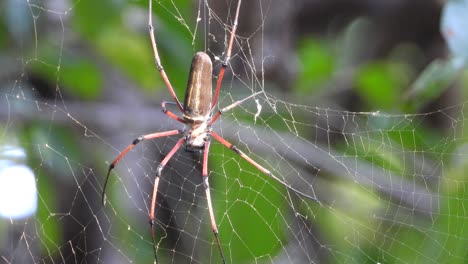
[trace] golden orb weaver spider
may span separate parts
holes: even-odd
[[[193,57],[183,105],[181,104],[164,70],[158,53],[152,21],[152,0],[149,0],[149,8],[148,29],[156,66],[176,105],[182,114],[182,118],[165,108],[168,102],[162,101],[162,111],[171,118],[184,124],[189,129],[159,132],[143,135],[137,138],[120,153],[109,166],[102,192],[102,205],[106,202],[105,193],[109,177],[112,170],[123,157],[136,145],[141,141],[176,135],[183,135],[157,167],[149,215],[155,262],[158,263],[156,242],[154,231],[154,219],[157,193],[160,177],[164,167],[180,147],[185,143],[187,151],[203,151],[202,168],[203,184],[207,200],[211,226],[222,261],[226,262],[218,234],[218,230],[212,206],[208,176],[208,159],[211,136],[261,171],[287,188],[318,203],[316,198],[299,191],[287,184],[248,156],[238,148],[223,138],[211,129],[211,125],[217,120],[222,113],[228,111],[262,92],[255,93],[226,107],[220,109],[213,115],[223,79],[230,57],[238,21],[241,0],[238,1],[229,41],[225,51],[225,57],[218,75],[214,98],[212,94],[212,62],[209,56],[204,52],[197,52]]]

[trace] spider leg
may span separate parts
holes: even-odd
[[[155,259],[155,263],[157,264],[158,263],[156,242],[154,232],[154,218],[156,203],[156,199],[157,195],[160,176],[163,169],[166,165],[167,163],[184,142],[186,137],[182,137],[171,150],[161,162],[158,166],[157,168],[152,197],[150,210],[149,215],[149,222],[151,230],[151,235],[153,243],[153,247]]]
[[[217,140],[225,146],[233,151],[247,161],[253,165],[259,170],[268,176],[272,178],[287,188],[293,191],[298,194],[314,201],[320,204],[321,206],[321,202],[316,198],[304,193],[285,183],[284,181],[277,177],[268,170],[256,162],[239,149],[234,145],[229,142],[214,132],[211,132],[211,135]]]
[[[223,262],[225,264],[225,259],[220,242],[218,234],[218,230],[213,210],[212,205],[210,190],[208,178],[208,157],[210,144],[210,140],[205,141],[203,160],[202,176],[203,178],[203,185],[205,189],[208,206],[210,217],[211,222],[211,226],[217,245],[219,251]]]
[[[155,39],[154,28],[152,22],[152,0],[149,0],[149,13],[148,28],[154,55],[155,62],[157,70],[160,72],[161,76],[167,87],[172,97],[176,103],[180,111],[183,112],[183,108],[165,72],[160,59]]]
[[[218,75],[217,83],[212,103],[212,109],[215,107],[217,100],[219,96],[220,89],[225,72],[226,69],[228,65],[228,62],[231,56],[231,54],[234,38],[238,23],[239,12],[241,4],[241,0],[239,0],[238,3],[234,20],[232,27],[231,32],[229,43],[226,50],[226,56],[222,64],[222,66]]]
[[[209,125],[213,124],[220,115],[238,106],[242,103],[251,98],[261,93],[263,93],[264,92],[260,91],[245,98],[237,101],[228,106],[218,110],[218,111],[215,115],[211,120],[209,124]]]
[[[166,109],[166,104],[172,104],[172,102],[169,102],[163,101],[161,106],[162,108],[163,113],[167,115],[173,119],[178,121],[182,123],[185,123],[185,120],[177,116],[177,115],[170,111]]]
[[[109,177],[112,170],[121,159],[136,145],[140,142],[144,140],[152,139],[174,135],[180,134],[183,132],[180,130],[173,130],[169,131],[161,132],[144,135],[143,135],[137,138],[121,152],[121,154],[117,156],[117,157],[109,166],[101,197],[103,197],[101,201],[104,206],[106,201],[105,193]]]

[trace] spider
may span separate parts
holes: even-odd
[[[111,172],[120,160],[136,145],[142,141],[176,135],[183,135],[157,167],[149,215],[155,263],[158,263],[156,241],[154,232],[156,200],[160,178],[164,167],[180,147],[185,143],[185,150],[192,152],[203,152],[202,167],[202,173],[203,185],[207,200],[212,230],[222,262],[226,263],[219,237],[218,230],[213,210],[209,185],[208,162],[209,150],[212,137],[254,166],[263,173],[277,181],[284,186],[301,195],[317,202],[316,198],[301,192],[290,186],[248,156],[238,148],[213,131],[211,126],[223,113],[232,109],[249,99],[261,93],[257,92],[249,96],[215,112],[216,105],[223,79],[230,57],[238,21],[241,0],[238,1],[234,21],[232,26],[228,44],[225,51],[225,56],[218,74],[214,97],[212,95],[212,62],[209,56],[204,52],[197,52],[193,57],[183,104],[181,104],[164,70],[158,53],[152,21],[152,0],[149,0],[149,8],[148,29],[156,66],[178,109],[182,114],[182,118],[168,110],[165,105],[172,102],[163,101],[161,105],[163,112],[171,118],[185,124],[186,130],[171,130],[143,135],[137,138],[121,152],[109,166],[102,192],[102,205],[106,202],[105,192],[109,177]]]

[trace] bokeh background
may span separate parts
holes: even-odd
[[[215,129],[289,184],[318,199],[319,204],[285,189],[218,144],[213,143],[210,159],[210,179],[221,240],[228,263],[468,263],[468,217],[466,132],[464,126],[468,86],[467,63],[468,37],[466,33],[468,1],[404,0],[300,0],[296,1],[246,0],[241,4],[238,33],[218,104],[224,106],[258,91],[262,94],[223,116]],[[0,263],[151,263],[153,259],[148,217],[155,167],[178,139],[170,138],[142,143],[119,164],[111,178],[106,207],[100,204],[102,187],[109,164],[135,137],[145,133],[181,128],[160,111],[160,102],[171,98],[155,67],[147,30],[149,2],[141,0],[122,1],[100,0],[3,0],[0,6],[0,210],[0,252]],[[158,254],[161,263],[221,263],[212,235],[201,179],[200,155],[179,151],[165,170],[158,195],[157,226]],[[157,43],[163,64],[180,100],[184,94],[190,62],[195,51],[205,50],[214,61],[214,79],[219,71],[237,2],[229,0],[215,1],[154,0],[154,13]]]

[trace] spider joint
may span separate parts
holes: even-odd
[[[156,59],[155,61],[156,67],[159,72],[162,72],[164,69],[162,65],[161,64],[160,60]]]
[[[156,172],[156,177],[157,177],[161,176],[162,170],[164,166],[161,164],[160,163],[157,167]]]
[[[242,155],[242,151],[239,149],[234,145],[233,146],[232,144],[231,149],[239,155]]]
[[[144,137],[143,136],[139,136],[139,137],[135,139],[132,143],[134,145],[135,145],[144,140]]]
[[[203,185],[205,189],[205,190],[209,189],[209,187],[208,176],[204,176],[203,179]]]

